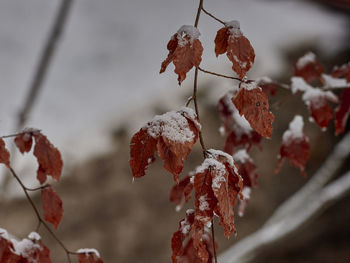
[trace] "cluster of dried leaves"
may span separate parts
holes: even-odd
[[[203,149],[205,158],[201,165],[180,180],[179,176],[182,171],[186,158],[200,135],[201,127],[195,113],[188,108],[158,116],[143,127],[132,137],[130,147],[130,166],[134,177],[143,177],[149,164],[154,163],[156,151],[164,163],[164,168],[174,175],[175,184],[170,193],[170,200],[176,204],[176,209],[180,210],[185,202],[189,201],[194,191],[194,208],[187,210],[185,218],[180,221],[178,230],[173,235],[171,244],[173,253],[172,262],[212,262],[216,246],[210,231],[214,214],[218,217],[227,237],[236,232],[234,221],[234,206],[239,199],[238,212],[242,215],[249,199],[251,188],[257,185],[257,168],[249,154],[250,149],[255,145],[261,149],[260,143],[263,138],[271,138],[274,116],[269,107],[269,96],[274,96],[280,87],[287,86],[265,78],[255,81],[247,80],[246,75],[254,63],[255,53],[249,41],[243,34],[238,21],[231,21],[218,31],[214,40],[216,57],[224,53],[233,64],[232,69],[238,76],[240,81],[238,87],[230,91],[220,99],[217,106],[222,124],[220,131],[226,138],[224,151]],[[334,69],[330,76],[323,75],[323,66],[312,56],[308,56],[295,63],[295,74],[291,87],[292,92],[303,91],[303,99],[308,107],[312,119],[322,128],[327,128],[334,115],[328,101],[338,103],[337,95],[324,89],[329,84],[325,78],[345,78],[350,84],[350,63]],[[179,84],[186,78],[186,74],[194,67],[198,68],[202,60],[203,47],[199,39],[200,33],[196,27],[183,26],[172,37],[167,46],[169,53],[167,58],[162,63],[160,73],[164,72],[170,63],[174,64]],[[283,160],[287,159],[306,176],[305,167],[310,151],[309,139],[303,130],[304,123],[302,117],[296,116],[283,136],[276,173],[280,170]],[[350,85],[340,95],[340,104],[335,110],[335,126],[337,135],[344,132],[350,111]],[[293,82],[299,82],[296,88]],[[314,86],[321,84],[321,89]]]
[[[35,190],[41,190],[42,206],[45,221],[51,224],[56,230],[61,221],[63,213],[62,201],[60,197],[54,190],[51,185],[47,183],[47,176],[51,176],[53,180],[58,182],[61,176],[63,163],[60,152],[39,130],[31,129],[27,129],[14,137],[14,143],[22,154],[29,153],[32,149],[34,144],[33,154],[36,158],[38,163],[37,178],[41,186]],[[50,252],[40,239],[31,238],[20,241],[24,244],[19,251],[14,245],[12,240],[8,239],[5,234],[0,232],[0,263],[51,263]],[[6,148],[4,140],[0,137],[0,163],[4,164],[21,183],[20,178],[16,175],[10,164],[10,153]],[[79,263],[102,263],[101,259],[90,253],[73,253],[78,255]],[[23,189],[27,193],[28,188],[22,185]]]

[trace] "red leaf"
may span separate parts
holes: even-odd
[[[342,93],[340,98],[341,102],[339,106],[335,109],[335,130],[336,128],[335,134],[338,135],[342,133],[344,133],[346,125],[350,112],[350,87],[345,89]],[[350,65],[349,68],[350,70]]]
[[[231,21],[225,25],[225,27],[220,29],[217,33],[215,40],[215,52],[217,56],[226,52],[229,59],[233,64],[232,68],[238,75],[242,80],[250,69],[254,62],[255,57],[255,53],[248,39],[244,36],[240,29],[239,21]]]
[[[215,150],[209,150],[208,153],[209,157],[205,159],[201,166],[197,168],[194,180],[194,187],[196,192],[195,197],[195,205],[196,209],[195,222],[196,227],[202,228],[209,223],[213,216],[213,210],[220,217],[220,224],[224,227],[226,237],[230,236],[235,230],[234,224],[233,207],[237,198],[243,187],[243,181],[237,169],[231,156],[223,152]]]
[[[103,261],[98,257],[97,257],[95,253],[80,253],[79,255],[78,253],[78,257],[79,263],[103,263]]]
[[[253,144],[259,145],[261,140],[261,136],[253,130],[248,122],[244,116],[240,116],[238,111],[232,101],[233,95],[234,97],[234,92],[230,91],[223,96],[219,101],[217,106],[220,116],[220,118],[223,124],[223,129],[221,128],[222,133],[224,132],[228,135],[225,144],[224,151],[232,155],[236,146],[242,145],[249,150]]]
[[[314,99],[310,101],[309,108],[312,117],[315,121],[321,128],[325,128],[329,126],[329,124],[333,118],[333,113],[331,108],[324,97],[319,97],[318,99]]]
[[[257,85],[262,88],[263,92],[267,95],[273,96],[275,95],[277,91],[278,83],[277,83],[273,81],[269,78],[268,77],[264,77],[257,80]]]
[[[186,202],[190,199],[193,187],[193,183],[191,181],[191,176],[185,176],[179,183],[174,185],[171,190],[170,193],[170,201],[175,203],[176,205],[176,210],[179,211],[182,207],[185,202]]]
[[[53,190],[51,186],[49,186],[42,189],[42,198],[44,214],[44,218],[47,222],[51,223],[57,230],[57,228],[62,218],[63,213],[62,202],[62,201],[58,194]]]
[[[60,153],[56,147],[54,147],[46,137],[40,133],[35,135],[34,134],[35,141],[34,154],[36,157],[39,165],[37,173],[37,178],[42,185],[46,180],[46,176],[49,175],[57,181],[59,181],[61,174],[63,164]]]
[[[148,165],[154,161],[155,146],[159,156],[164,162],[164,168],[173,174],[176,182],[183,168],[184,162],[198,138],[198,132],[200,129],[200,125],[193,110],[189,108],[184,108],[179,111],[173,111],[157,116],[137,133],[133,137],[131,141],[130,160],[130,164],[134,177],[139,177],[143,176]]]
[[[129,163],[132,170],[133,176],[137,178],[144,176],[147,166],[155,161],[154,155],[156,151],[157,140],[148,134],[147,128],[144,127],[132,137],[130,145],[130,158]]]
[[[274,173],[278,173],[281,167],[284,158],[289,159],[290,163],[294,166],[299,169],[303,176],[306,176],[306,173],[304,171],[306,163],[309,158],[310,151],[309,140],[307,136],[303,132],[303,120],[301,116],[296,115],[293,120],[289,125],[289,129],[283,134],[283,138],[282,145],[280,149],[279,161],[276,169]]]
[[[0,163],[2,163],[6,165],[8,168],[10,165],[10,154],[6,148],[4,140],[1,137],[0,139]]]
[[[317,59],[314,53],[310,52],[298,59],[296,63],[294,65],[294,76],[302,77],[306,82],[310,83],[313,81],[321,81],[322,83],[321,79],[323,71],[323,67],[322,66]]]
[[[33,140],[32,137],[32,133],[28,132],[24,132],[16,136],[14,141],[16,145],[22,154],[26,153],[24,152],[29,152],[31,149]]]
[[[336,78],[345,77],[347,82],[350,83],[350,62],[346,64],[345,64],[340,67],[335,67],[332,72],[331,75]]]
[[[272,123],[274,119],[274,115],[269,111],[269,104],[267,95],[253,82],[248,83],[241,83],[239,92],[233,100],[233,102],[240,114],[244,116],[255,131],[261,135],[267,138],[271,137],[272,129]]]
[[[193,67],[198,67],[201,61],[201,57],[203,52],[203,48],[201,43],[198,39],[200,34],[197,28],[190,26],[182,26],[178,31],[170,40],[167,46],[169,53],[167,58],[163,61],[161,66],[160,73],[164,72],[172,60],[175,67],[175,73],[178,74],[178,79],[179,85],[186,77],[186,73]]]
[[[184,240],[189,236],[194,220],[194,210],[190,209],[186,210],[186,215],[185,219],[181,220],[179,223],[179,230],[174,233],[171,241],[172,251],[172,260],[174,263],[177,262],[182,262],[180,261],[179,261],[179,257],[183,254],[184,248]]]
[[[329,123],[333,119],[333,115],[332,110],[327,101],[330,101],[335,103],[339,102],[337,96],[330,91],[325,91],[318,88],[315,88],[306,83],[302,78],[297,77],[293,77],[292,82],[291,89],[294,94],[298,91],[304,92],[302,98],[305,103],[308,107],[311,114],[313,120],[322,128],[328,127]]]
[[[14,251],[14,247],[12,243],[8,240],[2,236],[0,232],[0,262],[3,263],[26,263],[23,258],[23,257],[18,255],[13,252]]]
[[[241,176],[243,180],[243,185],[248,187],[252,187],[257,186],[257,179],[258,177],[257,168],[253,161],[250,157],[245,149],[244,149],[237,151],[233,156],[234,161],[238,164],[239,170],[238,171]]]
[[[32,232],[29,236],[30,240],[32,241],[32,245],[26,247],[26,248],[22,253],[23,256],[28,259],[28,263],[30,262],[45,263],[52,263],[51,259],[50,258],[50,252],[48,248],[44,245],[40,237],[40,236],[32,238],[31,239]],[[36,232],[35,235],[37,235]]]

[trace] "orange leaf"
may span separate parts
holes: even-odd
[[[282,145],[280,149],[279,161],[276,169],[274,173],[278,173],[281,167],[284,158],[288,159],[292,165],[299,169],[303,176],[306,176],[306,173],[304,171],[306,163],[309,158],[310,152],[309,140],[307,136],[303,133],[303,124],[304,126],[303,120],[301,116],[296,115],[293,120],[289,125],[289,128],[283,135]]]
[[[186,73],[193,67],[198,67],[201,61],[201,57],[203,52],[203,48],[201,43],[198,38],[200,34],[197,28],[190,26],[182,26],[175,35],[173,35],[168,44],[167,47],[169,51],[168,57],[163,61],[161,66],[160,73],[163,73],[166,69],[170,62],[173,62],[175,68],[174,72],[178,75],[178,79],[179,85],[186,77]]]
[[[42,189],[42,198],[44,215],[44,219],[48,222],[50,223],[57,229],[58,226],[62,218],[63,213],[62,202],[62,201],[58,194],[53,190],[51,186],[49,186]]]
[[[261,135],[267,138],[271,137],[272,129],[272,123],[274,119],[274,115],[269,111],[269,104],[267,95],[253,82],[248,83],[241,83],[239,92],[233,100],[233,102],[240,114],[244,116],[255,131]]]
[[[47,138],[47,137],[40,133],[34,135],[35,141],[34,154],[37,159],[39,166],[37,172],[37,178],[42,185],[46,180],[46,176],[49,175],[58,182],[60,179],[63,163],[61,157],[61,155],[57,148],[53,146]]]
[[[217,33],[215,40],[215,50],[216,56],[223,53],[227,52],[227,56],[233,64],[232,68],[238,75],[242,80],[250,69],[254,62],[255,56],[254,50],[249,41],[243,34],[240,29],[239,21],[231,21],[225,25],[225,27],[220,29]]]
[[[10,154],[8,150],[6,148],[4,140],[1,137],[0,140],[0,163],[2,163],[6,165],[8,168],[10,165]]]
[[[145,126],[137,133],[132,137],[130,148],[130,161],[129,161],[134,177],[139,177],[143,176],[148,165],[154,161],[154,154],[157,149],[159,157],[164,161],[164,168],[173,174],[175,181],[178,181],[178,178],[183,168],[184,162],[198,138],[198,132],[200,129],[200,125],[193,110],[189,108],[184,108],[179,111],[174,111],[168,112],[162,115],[155,116],[154,119]]]
[[[294,76],[302,77],[306,82],[310,83],[313,81],[321,81],[322,74],[323,72],[323,68],[322,66],[317,59],[314,53],[310,52],[306,54],[297,60],[297,61],[294,65]]]
[[[341,102],[339,106],[335,109],[335,127],[336,131],[335,132],[337,136],[345,131],[346,124],[350,113],[350,87],[344,90],[341,95]]]

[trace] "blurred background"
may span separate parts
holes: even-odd
[[[133,182],[128,163],[130,137],[145,123],[155,115],[179,108],[185,104],[192,91],[192,70],[179,88],[172,64],[165,73],[159,76],[160,62],[167,57],[166,45],[171,36],[184,24],[193,24],[199,1],[177,0],[151,0],[147,1],[125,0],[75,0],[47,76],[26,126],[40,129],[61,152],[64,162],[63,180],[54,187],[63,199],[65,213],[57,234],[69,248],[93,247],[99,250],[105,262],[170,262],[170,239],[185,211],[176,213],[174,205],[169,203],[168,194],[173,182],[171,175],[163,170],[160,159],[149,168],[146,176]],[[315,52],[328,73],[334,65],[340,65],[350,61],[350,2],[346,0],[321,1],[235,0],[204,1],[205,8],[224,21],[239,20],[244,34],[251,42],[256,54],[255,64],[249,74],[250,79],[266,76],[288,83],[293,73],[293,62],[307,51]],[[37,64],[60,2],[55,0],[0,0],[0,121],[1,135],[14,134],[19,112],[23,105]],[[220,251],[258,229],[280,203],[308,181],[286,162],[278,176],[274,174],[281,137],[295,113],[308,117],[306,106],[295,96],[289,99],[281,107],[272,109],[276,117],[272,139],[263,141],[263,153],[254,148],[253,155],[260,175],[258,188],[254,190],[245,217],[236,219],[238,235],[226,241],[219,226],[216,228]],[[272,251],[267,249],[255,262],[350,262],[349,200],[348,196],[315,219],[306,229],[302,229],[286,242],[279,243]],[[222,149],[224,141],[218,131],[220,125],[216,103],[233,85],[232,81],[199,74],[199,101],[202,114],[203,132],[209,148]],[[36,217],[14,181],[5,182],[3,172],[0,177],[2,182],[0,226],[22,239],[36,227]],[[226,74],[233,74],[226,56],[215,57],[213,39],[221,25],[203,13],[199,25],[204,51],[201,67]],[[305,171],[311,176],[328,155],[336,141],[333,126],[323,133],[314,123],[306,123],[306,129],[311,139],[312,155]],[[34,179],[37,169],[34,157],[15,156],[15,169],[28,186],[37,185]],[[54,262],[65,262],[65,254],[55,242],[41,231],[51,249]],[[184,174],[197,166],[202,159],[198,144],[185,163]],[[279,91],[274,102],[289,95],[286,91]]]

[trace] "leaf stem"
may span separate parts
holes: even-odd
[[[205,9],[204,9],[203,5],[202,8],[201,8],[203,12],[215,20],[224,25],[226,25],[226,23],[210,13]]]
[[[239,78],[230,76],[229,76],[214,72],[206,70],[200,67],[197,68],[204,73],[210,74],[213,75],[220,77],[231,79],[236,80],[241,82],[244,81]]]
[[[66,253],[67,254],[68,262],[71,263],[70,254],[74,254],[76,253],[69,250],[68,250],[61,240],[60,240],[52,230],[46,223],[42,217],[41,216],[33,200],[30,196],[28,192],[29,191],[31,191],[31,189],[26,187],[16,173],[11,166],[8,166],[9,171],[10,171],[14,178],[15,178],[22,188],[25,194],[28,201],[32,207],[35,213],[38,220],[37,231],[42,224],[56,241],[63,249]],[[49,185],[44,186],[37,189],[41,189],[46,187]]]

